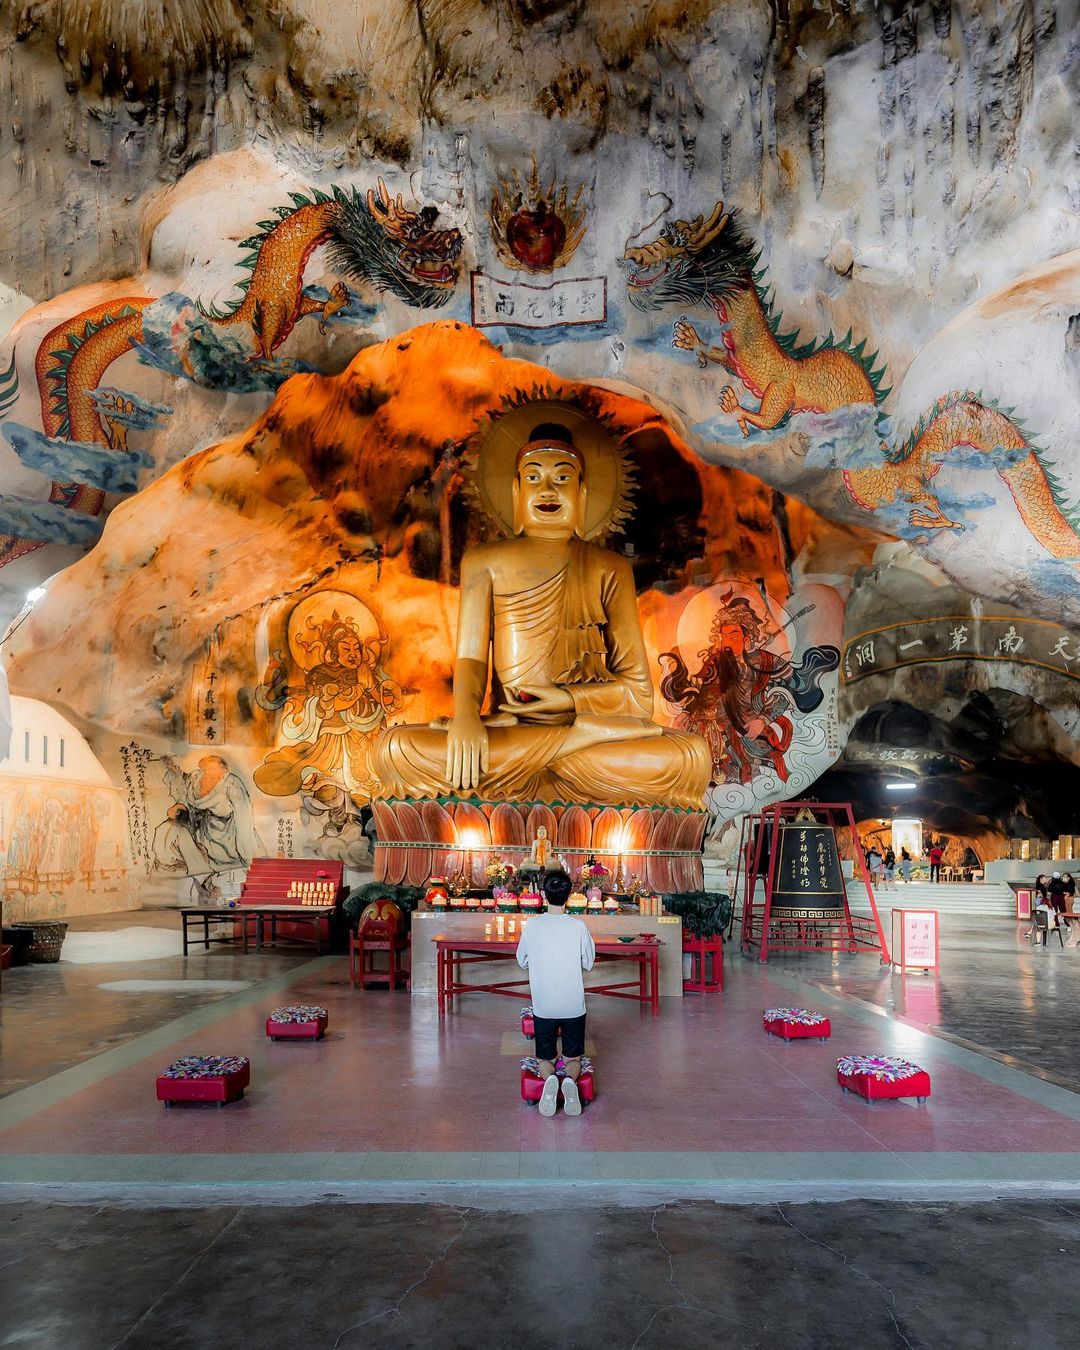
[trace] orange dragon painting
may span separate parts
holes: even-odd
[[[152,311],[161,305],[168,340],[175,340],[177,301],[191,307],[186,297],[122,296],[71,316],[46,334],[35,355],[35,375],[41,399],[42,427],[46,436],[115,450],[127,447],[122,396],[102,397],[98,389],[107,369],[130,349],[172,373],[212,385],[221,366],[208,359],[198,366],[195,358],[212,342],[235,360],[266,364],[304,317],[317,316],[321,331],[332,317],[347,310],[353,297],[343,281],[321,296],[306,292],[303,275],[314,250],[327,244],[332,268],[416,307],[440,306],[451,298],[457,281],[462,238],[458,229],[438,229],[436,207],[409,210],[400,195],[393,199],[380,178],[377,190],[292,193],[292,206],[277,208],[276,218],[259,222],[259,231],[240,243],[248,252],[239,265],[251,273],[239,283],[240,298],[223,308],[195,306],[196,318],[179,349],[156,361],[149,324]],[[48,501],[92,517],[101,511],[106,494],[102,488],[78,482],[53,482]],[[0,566],[40,546],[42,541],[9,537],[0,538]],[[0,379],[0,412],[18,397],[14,367]],[[221,347],[235,335],[242,344]]]
[[[882,386],[885,366],[876,364],[878,354],[864,355],[865,341],[852,346],[852,336],[800,343],[798,332],[781,331],[782,316],[770,300],[759,249],[740,225],[737,212],[717,202],[709,215],[667,223],[651,243],[626,248],[623,257],[629,299],[636,308],[652,312],[669,305],[710,307],[723,327],[721,346],[709,346],[687,320],[675,323],[672,346],[695,354],[702,368],[715,363],[741,384],[758,406],[741,401],[732,383],[724,387],[719,398],[722,411],[734,417],[743,437],[780,428],[796,413],[827,413],[851,405],[881,406],[890,391]],[[891,448],[883,439],[880,464],[842,469],[846,494],[855,505],[873,513],[887,506],[906,510],[906,524],[912,530],[962,530],[965,526],[946,512],[933,483],[947,457],[962,449],[984,455],[1010,491],[1025,526],[1054,559],[1080,560],[1078,522],[1042,452],[1028,437],[1021,423],[985,397],[969,391],[950,393],[938,400],[901,444]]]

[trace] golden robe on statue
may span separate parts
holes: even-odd
[[[475,790],[485,800],[581,802],[602,805],[659,805],[701,809],[710,778],[710,758],[702,737],[663,728],[652,721],[653,693],[641,631],[632,572],[627,559],[576,537],[567,541],[565,563],[551,578],[526,589],[499,594],[498,580],[503,553],[515,548],[515,540],[474,550],[495,574],[486,631],[470,632],[463,621],[457,659],[491,662],[491,705],[497,709],[529,687],[558,686],[571,696],[572,711],[529,714],[527,706],[483,718],[489,739],[487,766]],[[389,729],[377,749],[377,768],[387,797],[427,798],[447,794],[447,725],[407,726]]]

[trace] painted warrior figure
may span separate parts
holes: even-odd
[[[713,618],[709,647],[700,653],[702,667],[692,676],[678,652],[664,652],[659,659],[671,663],[660,685],[662,698],[681,710],[675,725],[702,734],[708,742],[715,781],[749,783],[758,767],[771,766],[782,783],[788,780],[786,757],[794,729],[791,711],[806,713],[819,706],[823,696],[818,684],[822,675],[838,666],[839,654],[834,647],[810,647],[798,664],[766,647],[777,631],[743,598],[728,592]]]

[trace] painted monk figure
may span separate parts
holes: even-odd
[[[460,790],[490,800],[555,800],[617,805],[662,805],[701,809],[710,778],[710,756],[701,736],[664,729],[652,720],[653,690],[642,636],[632,571],[627,559],[583,539],[587,496],[586,458],[563,425],[543,424],[517,453],[512,493],[514,537],[468,549],[463,560],[452,717],[429,727],[397,727],[386,732],[377,749],[377,766],[387,797],[425,798]],[[490,673],[493,715],[481,716]]]

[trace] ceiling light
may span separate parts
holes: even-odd
[[[915,790],[918,785],[913,782],[892,782],[885,785],[886,790],[897,791],[904,791]]]

